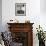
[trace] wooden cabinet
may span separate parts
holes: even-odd
[[[32,23],[6,23],[9,25],[8,29],[9,27],[9,31],[11,31],[13,39],[13,41],[20,43],[24,43],[23,44],[22,46],[33,46],[33,30],[31,29],[33,29],[32,25],[34,24]]]

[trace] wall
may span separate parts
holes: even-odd
[[[0,31],[3,31],[1,30],[2,26],[2,0],[0,0]]]
[[[43,28],[44,31],[46,31],[46,20],[45,22],[46,18],[46,0],[40,0],[40,23]]]
[[[38,40],[36,36],[36,26],[37,28],[40,23],[44,30],[46,29],[45,26],[46,28],[46,21],[45,23],[46,17],[46,15],[44,13],[43,15],[42,8],[44,5],[41,5],[44,3],[40,2],[43,0],[39,1],[41,0],[2,0],[2,23],[3,29],[1,30],[6,31],[8,30],[7,22],[11,19],[16,19],[20,21],[18,22],[25,22],[25,20],[30,20],[31,23],[34,23],[33,28],[33,44],[34,46],[38,46]],[[15,16],[15,3],[26,3],[26,16]]]
[[[19,22],[24,22],[26,20],[30,20],[31,22],[38,23],[36,22],[40,23],[39,22],[40,17],[39,19],[40,11],[40,0],[39,1],[37,0],[33,1],[35,0],[21,0],[23,1],[16,0],[18,1],[14,0],[3,0],[2,3],[2,20],[3,26],[5,26],[7,22],[7,21],[11,19],[15,19],[19,20]],[[26,16],[15,16],[15,3],[17,3],[18,2],[25,2],[26,4]],[[5,27],[3,28],[7,29]],[[18,19],[18,18],[19,18],[20,19]],[[23,18],[23,19],[22,20],[22,18]],[[37,22],[37,20],[38,20],[38,21]]]
[[[40,0],[40,6],[41,12],[45,14],[46,12],[46,0]]]

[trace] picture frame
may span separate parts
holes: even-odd
[[[26,16],[26,3],[16,3],[15,6],[15,15],[18,16]]]

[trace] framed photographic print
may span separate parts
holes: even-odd
[[[15,15],[18,16],[26,16],[26,3],[16,3],[15,6]]]

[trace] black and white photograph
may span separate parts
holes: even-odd
[[[26,3],[16,3],[15,6],[15,15],[18,16],[26,16]]]

